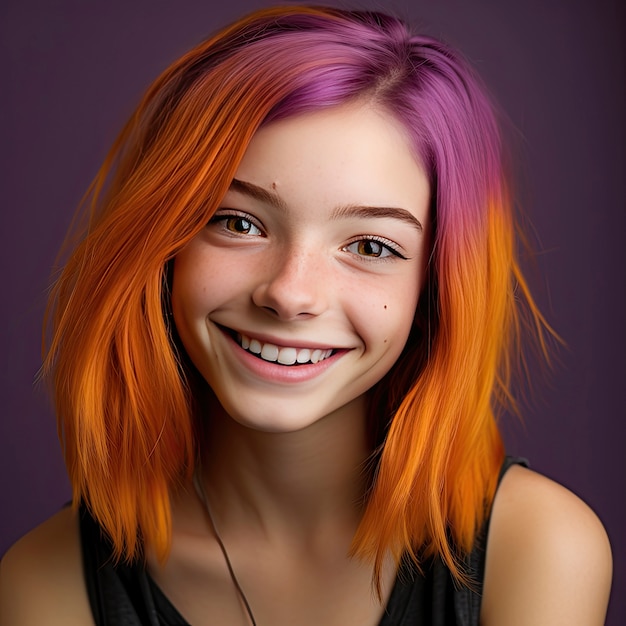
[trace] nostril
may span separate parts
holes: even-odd
[[[280,317],[278,310],[272,307],[268,306],[261,306],[261,308],[273,316],[278,317]]]
[[[326,308],[326,297],[321,288],[320,281],[310,276],[305,276],[297,272],[290,272],[284,269],[257,286],[252,293],[252,300],[255,305],[269,314],[282,320],[303,319],[318,315]]]

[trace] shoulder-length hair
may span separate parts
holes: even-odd
[[[497,408],[509,397],[511,365],[517,357],[521,318],[517,300],[525,300],[530,321],[541,341],[545,323],[529,295],[515,258],[515,227],[501,153],[500,136],[493,109],[478,79],[458,54],[439,41],[411,34],[402,21],[379,13],[308,7],[286,7],[257,11],[191,50],[156,80],[119,136],[90,190],[89,225],[52,290],[49,319],[52,331],[44,368],[53,382],[59,429],[76,505],[83,501],[110,536],[118,558],[136,559],[146,544],[165,560],[171,538],[170,495],[193,472],[197,456],[197,425],[193,407],[193,388],[168,317],[168,263],[206,224],[228,188],[252,135],[264,123],[365,98],[398,119],[431,182],[434,231],[427,283],[417,312],[415,328],[398,363],[373,391],[371,428],[377,451],[364,516],[354,539],[353,553],[373,560],[376,582],[385,554],[440,555],[455,575],[464,578],[460,561],[470,549],[491,505],[504,452],[496,421]]]

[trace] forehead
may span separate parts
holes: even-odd
[[[352,204],[376,204],[390,206],[421,207],[428,200],[430,191],[427,178],[402,127],[387,113],[367,104],[357,103],[300,115],[271,123],[260,128],[253,137],[236,174],[236,178],[274,191],[286,200],[307,204],[312,201],[323,205]]]

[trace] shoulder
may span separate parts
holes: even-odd
[[[505,623],[509,626],[522,626],[538,624],[581,626],[602,625],[604,621],[612,575],[612,557],[607,534],[594,512],[581,500],[567,489],[543,476],[520,466],[513,466],[504,476],[494,501],[488,538],[481,622],[485,626],[491,626]]]
[[[0,563],[0,623],[4,626],[18,626],[36,624],[44,626],[82,626],[93,624],[83,576],[78,521],[78,514],[69,508],[65,508],[26,535],[10,548]]]

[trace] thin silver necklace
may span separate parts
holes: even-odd
[[[243,604],[252,626],[258,626],[246,596],[236,576],[231,562],[225,546],[217,529],[213,518],[203,482],[199,476],[199,472],[195,472],[193,480],[195,489],[198,496],[210,523],[214,535],[221,550],[232,581]]]

